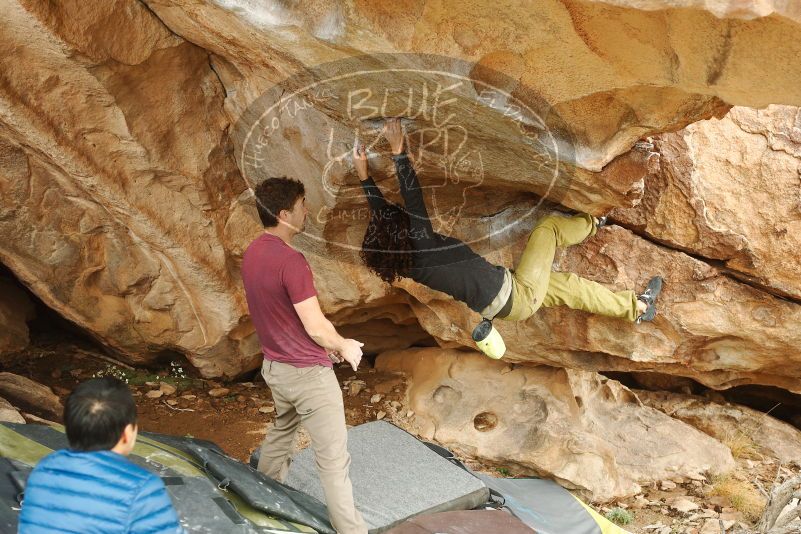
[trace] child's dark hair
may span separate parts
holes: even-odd
[[[67,398],[64,409],[64,422],[67,436],[71,449],[78,451],[87,451],[110,450],[118,443],[127,425],[136,423],[136,407],[134,399],[125,383],[113,377],[103,377],[89,380],[78,385]]]

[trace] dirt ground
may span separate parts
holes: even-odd
[[[79,383],[95,376],[110,375],[127,381],[137,402],[139,429],[143,431],[189,436],[216,442],[228,455],[246,462],[253,450],[259,446],[275,416],[271,393],[259,374],[254,372],[253,381],[223,382],[189,377],[188,366],[177,362],[160,369],[134,369],[108,360],[101,354],[76,345],[56,346],[39,346],[23,358],[17,358],[7,370],[51,387],[63,402],[71,390]],[[405,384],[402,377],[378,372],[365,360],[356,374],[347,366],[337,366],[334,371],[343,387],[347,424],[355,426],[376,419],[380,411],[389,419],[400,416]],[[301,432],[299,447],[306,446]],[[373,397],[378,392],[380,400]],[[33,413],[39,417],[47,414]]]
[[[254,372],[250,380],[229,383],[193,378],[185,362],[170,362],[158,369],[133,369],[113,362],[89,346],[77,344],[40,344],[19,357],[7,370],[50,386],[63,401],[76,384],[91,377],[107,374],[127,380],[137,401],[140,430],[195,437],[215,442],[230,456],[245,462],[262,441],[275,416],[271,395],[259,374]],[[776,480],[799,472],[798,466],[782,466],[746,443],[733,448],[739,467],[731,476],[716,480],[701,477],[697,480],[677,478],[645,487],[640,495],[618,502],[593,505],[603,514],[613,514],[632,533],[655,534],[719,534],[721,521],[727,529],[750,526],[764,504],[758,488],[770,488]],[[335,369],[343,390],[347,425],[356,425],[382,418],[411,431],[410,419],[413,415],[404,403],[405,381],[401,376],[377,372],[366,360],[356,373],[344,365]],[[474,459],[462,458],[471,468],[496,476],[516,476],[515,470],[486,466]],[[308,446],[308,435],[300,431],[296,448]]]

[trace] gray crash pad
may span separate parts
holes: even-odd
[[[356,505],[367,523],[371,533],[383,532],[402,522],[420,514],[473,509],[489,500],[489,490],[481,480],[434,452],[422,442],[405,431],[387,422],[377,421],[354,427],[348,431],[348,447],[352,461],[350,471]],[[325,502],[312,450],[308,448],[293,458],[286,485]]]
[[[391,529],[387,534],[487,534],[491,533],[504,534],[537,534],[534,530],[508,512],[499,510],[468,510],[445,512],[415,517]]]

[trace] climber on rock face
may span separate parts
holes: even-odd
[[[390,145],[405,209],[384,199],[378,187],[369,175],[366,149],[358,144],[354,148],[354,163],[370,206],[371,217],[362,243],[361,258],[369,268],[388,283],[406,277],[462,301],[488,321],[496,318],[511,321],[521,321],[530,317],[541,307],[565,306],[599,315],[622,318],[638,323],[653,320],[656,313],[655,301],[661,289],[662,277],[655,277],[650,280],[645,291],[639,295],[630,290],[614,292],[596,282],[581,278],[575,274],[551,270],[556,248],[578,244],[596,233],[600,221],[587,214],[565,217],[552,215],[542,218],[533,230],[515,271],[491,264],[458,239],[436,233],[431,224],[418,180],[410,160],[404,149],[404,136],[399,119],[387,119],[383,132]]]

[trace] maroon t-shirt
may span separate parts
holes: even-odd
[[[265,233],[250,244],[244,255],[241,270],[249,311],[262,347],[265,359],[286,363],[298,367],[308,367],[316,365],[333,366],[325,349],[318,345],[307,333],[293,305],[317,295],[310,267],[303,254],[289,246],[279,237]]]

